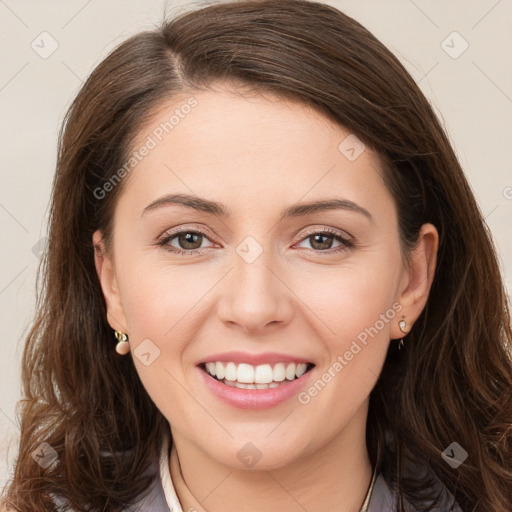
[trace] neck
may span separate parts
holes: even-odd
[[[219,463],[197,448],[177,433],[172,432],[174,440],[170,457],[170,472],[177,495],[184,510],[195,510],[199,512],[237,512],[247,509],[249,502],[251,511],[279,512],[283,510],[317,512],[333,511],[340,512],[360,512],[373,476],[365,441],[365,429],[367,409],[363,407],[345,428],[327,443],[313,453],[306,455],[289,465],[270,471],[253,469],[249,471],[234,469]]]

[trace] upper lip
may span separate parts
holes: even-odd
[[[285,363],[311,363],[310,360],[288,354],[273,352],[267,352],[254,354],[238,351],[231,351],[214,354],[203,359],[198,362],[199,365],[209,362],[223,362],[246,363],[255,366],[264,364]]]

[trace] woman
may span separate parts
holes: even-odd
[[[71,106],[62,132],[52,200],[50,238],[38,313],[24,352],[20,451],[4,506],[24,511],[67,510],[350,511],[510,511],[512,504],[512,336],[507,301],[492,241],[464,174],[432,108],[398,60],[360,24],[330,6],[299,0],[264,0],[219,4],[186,14],[124,42],[95,69]]]

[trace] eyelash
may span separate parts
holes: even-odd
[[[333,250],[323,250],[307,249],[319,254],[336,254],[347,250],[354,247],[355,243],[348,238],[341,235],[337,232],[328,228],[324,228],[326,229],[313,231],[306,234],[299,242],[301,242],[315,235],[331,235],[334,239],[342,244]],[[185,256],[199,253],[202,249],[191,249],[187,250],[181,249],[168,245],[171,240],[182,234],[193,234],[203,236],[209,240],[208,235],[202,231],[192,230],[183,230],[172,233],[165,233],[160,241],[156,244],[169,252],[179,255]]]

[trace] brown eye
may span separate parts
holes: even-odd
[[[189,230],[183,230],[183,231],[167,234],[162,240],[158,242],[158,245],[170,252],[184,255],[197,253],[201,249],[207,248],[202,246],[202,242],[206,239],[209,240],[205,234],[201,232]]]
[[[328,252],[328,254],[337,253],[348,249],[354,246],[354,244],[351,240],[337,232],[335,232],[328,230],[324,230],[307,234],[300,243],[304,243],[305,241],[309,241],[311,250],[321,253],[322,252]],[[338,242],[339,246],[333,246],[334,242]]]
[[[321,233],[320,234],[316,234],[309,237],[312,248],[319,250],[326,250],[331,248],[334,240],[334,236]]]
[[[172,238],[176,238],[179,244],[180,248],[188,250],[196,249],[200,248],[203,236],[203,235],[198,233],[192,232],[183,232]],[[199,239],[199,246],[198,244]]]

